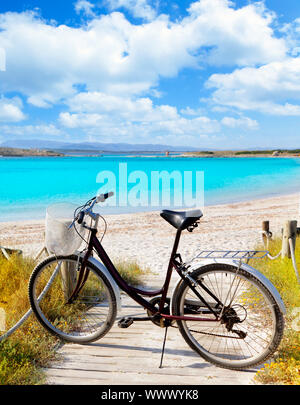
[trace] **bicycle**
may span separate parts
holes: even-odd
[[[200,210],[184,211],[164,210],[159,214],[177,230],[163,286],[157,290],[147,290],[129,285],[119,273],[101,244],[105,231],[100,241],[97,236],[99,218],[105,220],[100,214],[93,211],[95,204],[104,201],[114,193],[106,193],[92,199],[74,211],[73,219],[64,224],[64,232],[73,232],[71,240],[77,237],[85,242],[85,249],[72,254],[60,255],[58,251],[37,265],[31,276],[29,284],[29,298],[32,309],[40,323],[51,333],[66,341],[83,344],[100,339],[110,330],[116,319],[117,312],[121,305],[120,289],[146,310],[146,317],[125,317],[119,320],[118,327],[127,328],[137,321],[151,321],[156,325],[165,329],[165,337],[162,350],[163,354],[168,327],[176,327],[190,347],[206,360],[220,367],[239,370],[259,365],[268,359],[276,350],[283,336],[285,307],[278,292],[268,279],[255,269],[243,261],[263,256],[266,252],[250,251],[202,251],[197,257],[206,261],[200,265],[194,262],[184,263],[177,250],[182,231],[186,230],[192,232],[198,225],[203,214]],[[180,276],[170,298],[168,294],[173,268]],[[92,255],[96,252],[102,263]],[[66,273],[68,281],[66,290]]]

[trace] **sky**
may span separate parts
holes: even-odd
[[[70,142],[99,142],[163,144],[218,149],[269,148],[300,148],[300,0],[268,0],[262,1],[240,0],[200,0],[196,1],[140,0],[0,0],[0,141],[34,139]]]

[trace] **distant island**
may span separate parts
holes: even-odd
[[[257,148],[238,150],[240,149],[225,150],[221,150],[217,148],[205,148],[190,146],[178,146],[163,144],[140,144],[118,143],[82,142],[71,142],[55,141],[35,139],[15,139],[13,140],[7,140],[0,145],[0,155],[5,156],[98,156],[108,154],[123,154],[127,153],[131,156],[135,154],[139,156],[150,157],[145,155],[153,154],[154,156],[158,154],[175,158],[178,157],[205,157],[209,158],[216,157],[300,157],[300,149],[269,149]]]
[[[251,150],[229,151],[204,151],[190,152],[186,152],[180,155],[182,157],[240,157],[300,157],[300,149],[287,150],[278,149],[274,150]]]
[[[109,154],[127,154],[132,157],[151,157],[164,156],[172,158],[192,157],[199,158],[242,157],[300,157],[300,149],[264,149],[260,148],[239,150],[232,150],[204,149],[191,147],[151,144],[99,143],[67,143],[50,141],[32,140],[12,140],[0,144],[0,156],[9,157],[24,157],[29,156],[52,157],[78,157],[82,156],[89,157],[100,157]]]
[[[48,150],[32,149],[11,148],[5,147],[0,147],[0,157],[29,157],[33,156],[48,157],[58,157],[65,156],[63,153],[55,151]]]

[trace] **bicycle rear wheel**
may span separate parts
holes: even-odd
[[[284,320],[279,308],[271,294],[259,280],[249,273],[241,269],[237,272],[237,268],[226,264],[214,264],[205,266],[193,271],[190,275],[196,282],[196,289],[216,313],[221,320],[215,321],[215,317],[187,284],[183,282],[174,294],[172,309],[173,315],[181,316],[185,315],[204,318],[204,321],[184,320],[177,321],[180,332],[190,347],[208,361],[223,368],[236,369],[244,369],[260,364],[268,359],[276,350],[281,340],[284,327]],[[219,304],[213,297],[208,294],[205,288],[209,289],[218,300]]]
[[[66,279],[71,273],[73,279],[71,285],[75,287],[79,273],[79,269],[81,264],[81,259],[74,255],[72,256],[61,256],[48,258],[42,262],[34,269],[29,282],[29,298],[32,309],[40,323],[51,333],[66,341],[78,343],[86,343],[97,340],[105,335],[112,326],[115,320],[117,311],[116,298],[113,289],[104,274],[91,264],[87,265],[88,275],[85,283],[76,298],[69,303],[68,300],[74,288],[70,289],[70,285],[66,286]]]

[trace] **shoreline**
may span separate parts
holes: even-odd
[[[300,158],[300,153],[295,154],[283,153],[277,155],[256,153],[258,154],[239,154],[231,153],[227,154],[221,151],[215,151],[214,154],[197,153],[189,152],[171,152],[167,155],[162,152],[158,152],[157,154],[154,152],[147,154],[132,152],[105,152],[101,151],[92,153],[84,153],[84,152],[76,154],[65,151],[63,153],[58,151],[39,151],[35,153],[13,154],[0,154],[0,158],[8,159],[12,158],[85,158],[89,157],[96,158],[102,158],[120,156],[127,158],[191,158],[195,159],[196,158],[200,159],[205,158],[245,158],[243,159],[252,158],[273,158],[271,159],[289,158],[293,159]]]
[[[205,206],[203,210],[203,214],[198,227],[193,233],[183,232],[179,248],[184,260],[189,259],[199,247],[205,250],[210,249],[229,250],[242,250],[253,249],[261,240],[261,223],[265,220],[270,220],[270,229],[274,235],[279,234],[285,220],[291,220],[298,219],[299,213],[299,193],[246,201],[236,203]],[[112,258],[137,261],[141,265],[159,272],[166,268],[174,239],[176,230],[159,216],[159,211],[151,211],[126,214],[110,214],[104,216],[107,223],[107,231],[103,240],[103,247]],[[45,219],[0,223],[0,245],[8,248],[21,249],[24,255],[35,257],[44,245]],[[99,226],[99,237],[101,238],[104,227],[101,220]]]
[[[194,154],[196,155],[190,154],[192,155],[186,154],[182,154],[184,155],[176,156],[169,156],[172,157],[182,157],[189,158],[187,157],[196,158],[270,158],[274,159],[285,158],[300,158],[300,154],[295,155],[289,154],[283,154],[274,156],[270,154],[250,154],[236,155],[232,154],[225,155],[227,154],[205,155],[207,154],[200,155]]]
[[[204,207],[192,207],[172,208],[172,206],[160,208],[158,207],[152,209],[146,210],[142,209],[145,207],[140,207],[140,209],[136,210],[138,207],[133,207],[131,211],[115,213],[111,212],[102,212],[103,216],[107,217],[108,216],[132,215],[139,214],[159,214],[162,209],[168,209],[176,211],[176,210],[180,211],[191,210],[200,208],[202,211],[206,207],[212,207],[216,206],[220,207],[229,205],[233,205],[254,202],[262,200],[270,200],[275,198],[294,197],[299,196],[299,215],[300,213],[300,191],[294,192],[290,191],[280,192],[280,191],[263,195],[254,196],[250,198],[243,198],[237,199],[233,198],[232,200],[221,202],[215,202],[204,204]],[[30,219],[0,220],[0,246],[1,244],[1,224],[8,224],[31,223],[40,223],[45,221],[46,209],[45,207],[45,214],[43,218],[39,217],[33,217]],[[67,200],[63,202],[71,202]],[[97,206],[101,208],[101,205]]]
[[[121,156],[125,158],[171,158],[169,159],[176,158],[196,158],[201,159],[212,158],[216,159],[221,158],[277,158],[296,158],[300,156],[282,156],[276,157],[268,155],[245,155],[247,156],[223,155],[214,156],[206,155],[168,155],[170,156],[162,155],[123,155],[116,154],[117,156]],[[29,158],[85,158],[89,157],[90,158],[96,158],[115,157],[109,154],[86,154],[88,155],[81,154],[75,155],[71,154],[59,155],[29,155],[31,154],[25,155],[1,155],[0,153],[0,158],[7,159],[12,158],[16,159]]]

